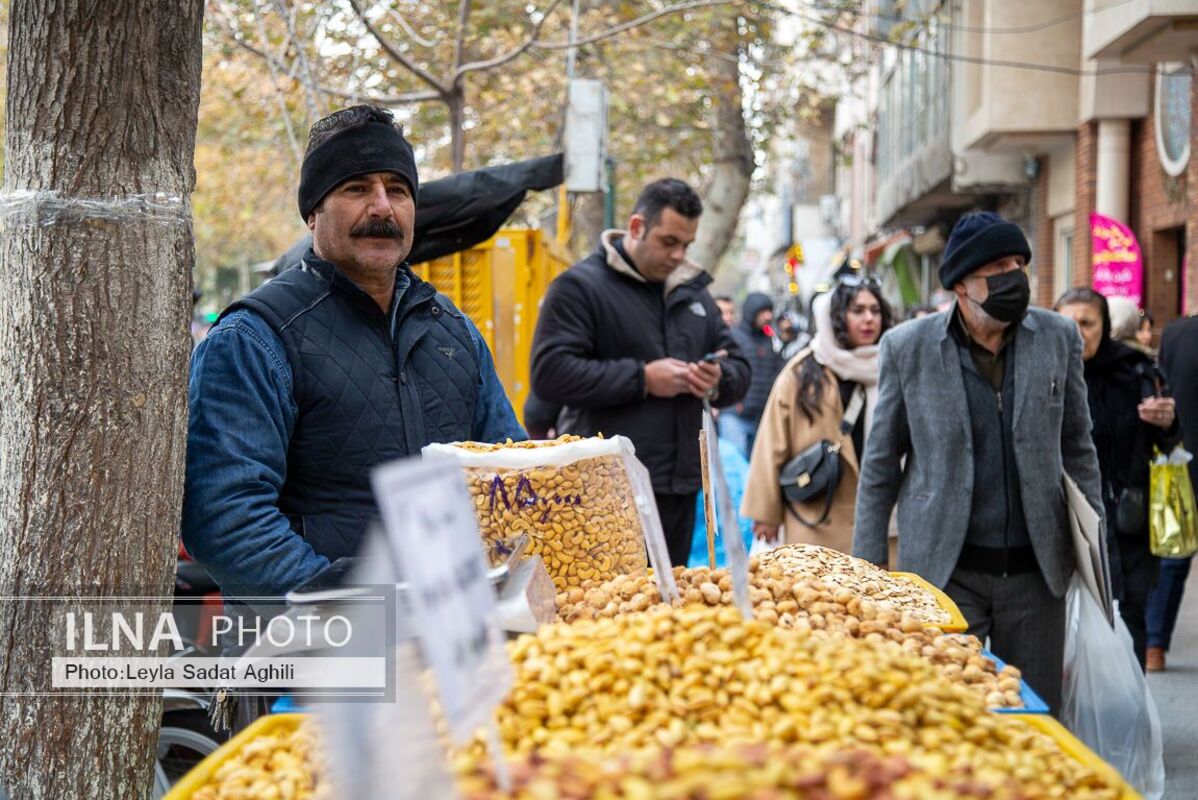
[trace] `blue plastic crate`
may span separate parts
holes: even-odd
[[[1022,678],[1020,684],[1020,697],[1024,704],[1024,708],[996,708],[991,710],[997,713],[1018,714],[1049,714],[1049,709],[1047,705]],[[989,651],[983,649],[983,655],[994,661],[999,670],[1006,666],[1005,662]]]

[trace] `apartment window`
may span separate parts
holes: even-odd
[[[1186,169],[1190,156],[1191,124],[1191,96],[1192,76],[1189,67],[1183,64],[1161,64],[1157,71],[1154,115],[1157,150],[1162,166],[1168,174],[1175,177],[1181,175]]]
[[[1053,264],[1053,291],[1054,301],[1072,287],[1074,282],[1074,230],[1072,215],[1067,214],[1057,218],[1054,223],[1055,241]]]

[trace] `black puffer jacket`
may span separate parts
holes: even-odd
[[[706,288],[712,278],[700,268],[689,262],[678,268],[665,285],[646,282],[617,252],[614,245],[623,232],[605,231],[600,248],[553,281],[545,297],[537,325],[532,354],[532,390],[544,401],[570,407],[564,432],[585,435],[624,435],[634,443],[637,455],[651,473],[654,491],[661,494],[690,494],[701,488],[699,438],[703,401],[688,393],[670,399],[646,395],[644,364],[667,356],[694,363],[710,352],[725,350],[729,355],[721,360],[723,374],[716,403],[722,406],[739,401],[749,386],[749,368]]]
[[[762,293],[749,293],[743,305],[741,322],[732,330],[732,334],[751,367],[752,373],[750,386],[742,401],[734,409],[739,416],[757,423],[760,419],[774,382],[785,362],[779,353],[774,351],[772,338],[760,329],[754,328],[754,320],[760,312],[773,307],[772,299]]]

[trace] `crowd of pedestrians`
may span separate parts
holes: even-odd
[[[1198,319],[1175,322],[1164,331],[1158,369],[1153,348],[1153,320],[1129,303],[1080,287],[1064,294],[1053,309],[1030,307],[1030,245],[1021,228],[988,211],[964,215],[951,232],[938,275],[953,301],[947,308],[918,307],[900,324],[876,280],[852,271],[812,301],[810,321],[776,308],[768,295],[749,293],[738,311],[731,296],[709,297],[705,273],[684,258],[687,245],[700,209],[679,186],[653,201],[662,184],[648,186],[625,230],[606,232],[600,250],[558,279],[546,299],[534,346],[533,389],[555,404],[556,433],[623,433],[631,438],[649,467],[674,563],[703,558],[695,498],[700,483],[695,446],[701,397],[718,407],[721,447],[736,452],[726,463],[734,474],[740,519],[761,547],[780,542],[822,544],[894,569],[916,572],[951,595],[977,635],[1024,673],[1053,709],[1059,708],[1066,625],[1065,595],[1075,565],[1063,476],[1070,476],[1106,524],[1113,590],[1142,666],[1161,670],[1189,562],[1157,559],[1149,549],[1149,461],[1198,429],[1198,354],[1177,355],[1178,332]],[[660,236],[657,258],[644,247]],[[1186,342],[1192,352],[1198,330]]]

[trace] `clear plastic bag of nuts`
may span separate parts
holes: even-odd
[[[530,534],[529,553],[540,554],[558,591],[647,569],[644,526],[645,508],[639,507],[628,460],[636,461],[631,441],[619,436],[608,439],[565,436],[555,440],[497,444],[475,443],[431,444],[423,449],[424,456],[452,456],[464,468],[483,540],[488,545],[520,533]]]

